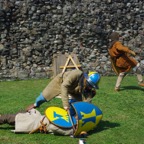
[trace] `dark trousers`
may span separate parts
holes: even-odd
[[[23,110],[19,111],[19,112],[15,114],[8,114],[0,115],[0,124],[4,124],[15,125],[15,118],[18,113],[24,113],[27,111],[24,110]]]
[[[15,118],[16,114],[8,114],[4,115],[1,115],[0,118],[0,124],[6,124],[15,125]]]

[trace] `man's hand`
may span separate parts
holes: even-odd
[[[134,51],[130,51],[130,55],[131,54],[134,56],[136,56],[136,53]]]
[[[69,107],[65,107],[63,108],[67,111],[69,111]]]
[[[28,111],[34,108],[35,108],[37,107],[33,104],[29,105],[26,109],[26,111]]]

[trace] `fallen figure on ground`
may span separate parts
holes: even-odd
[[[20,112],[16,114],[9,114],[1,115],[0,118],[0,124],[7,124],[15,126],[15,130],[12,130],[12,132],[19,133],[28,133],[30,134],[38,132],[45,133],[49,133],[61,135],[69,135],[74,137],[78,137],[82,134],[87,134],[87,132],[94,129],[98,124],[102,118],[102,112],[98,107],[93,104],[86,102],[76,102],[72,104],[72,105],[75,111],[75,116],[71,116],[67,111],[61,108],[57,107],[48,107],[45,111],[45,115],[41,115],[41,114],[38,110],[34,109],[32,109],[27,112]]]

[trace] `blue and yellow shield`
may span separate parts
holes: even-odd
[[[48,107],[45,111],[46,118],[47,117],[50,121],[50,122],[60,127],[65,128],[72,128],[73,124],[76,125],[76,121],[75,117],[71,117],[71,118],[73,122],[74,123],[72,123],[68,114],[67,111],[59,107]]]
[[[86,102],[76,102],[72,104],[72,105],[75,110],[78,117],[78,121],[76,130],[74,134],[75,136],[79,135],[82,131],[86,131],[87,132],[94,129],[98,124],[102,118],[102,111],[96,106],[90,103]]]

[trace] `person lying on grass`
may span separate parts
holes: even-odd
[[[45,115],[41,115],[41,114],[38,110],[34,109],[32,109],[27,112],[23,111],[24,112],[19,112],[15,114],[8,114],[0,115],[0,124],[8,124],[14,126],[15,126],[15,130],[12,130],[13,132],[18,133],[29,133],[29,134],[37,132],[46,133],[51,133],[63,135],[71,135],[73,134],[73,130],[72,128],[66,129],[61,128],[53,124],[49,121]]]
[[[0,124],[9,124],[15,126],[15,130],[11,130],[16,133],[29,133],[29,134],[37,132],[46,133],[50,133],[62,135],[69,135],[74,137],[81,136],[81,134],[87,134],[87,132],[94,129],[101,120],[102,118],[102,112],[98,107],[93,104],[86,102],[76,102],[72,104],[73,110],[72,114],[73,113],[75,115],[71,115],[70,112],[69,112],[64,109],[57,107],[52,106],[47,108],[45,111],[45,115],[41,115],[41,114],[38,110],[34,109],[28,110],[30,111],[19,112],[15,114],[5,114],[0,116]]]

